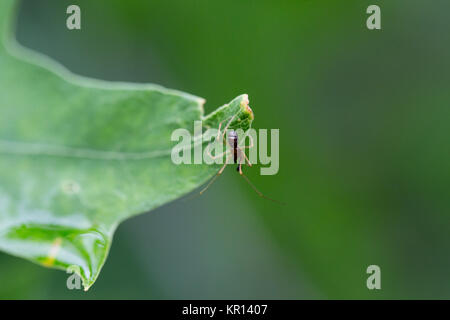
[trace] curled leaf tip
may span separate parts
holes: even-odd
[[[252,110],[249,105],[249,101],[248,94],[243,94],[242,97],[241,104],[241,108],[244,113],[248,114],[249,119],[253,120],[254,119],[254,115]]]
[[[220,122],[230,118],[234,117],[234,120],[229,124],[229,129],[242,129],[245,131],[249,129],[254,119],[254,115],[252,110],[249,106],[249,99],[247,94],[242,94],[235,98],[230,102],[217,109],[213,112],[203,118],[203,123],[205,127],[212,127],[217,128]]]

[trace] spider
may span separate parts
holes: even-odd
[[[233,157],[233,163],[238,165],[237,170],[240,174],[247,182],[258,195],[271,201],[281,204],[284,204],[266,196],[256,188],[244,174],[242,170],[242,164],[245,164],[245,161],[251,168],[252,164],[250,162],[243,149],[253,147],[253,139],[249,134],[250,145],[241,147],[238,144],[238,140],[239,138],[237,132],[234,130],[230,129],[228,133],[227,139],[224,138],[230,125],[234,119],[236,115],[233,115],[224,128],[221,134],[221,129],[222,125],[227,119],[220,121],[217,135],[215,141],[222,140],[226,146],[227,142],[230,148],[220,154],[213,156],[211,153],[210,149],[208,149],[208,154],[212,159],[216,159],[222,157],[226,154],[228,154],[224,164],[218,172],[210,181],[200,192],[200,195],[204,193],[212,184],[223,172],[228,164],[231,157]]]

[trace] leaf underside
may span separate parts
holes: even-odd
[[[217,165],[176,165],[172,163],[170,153],[174,144],[171,140],[171,133],[179,127],[193,132],[193,121],[202,120],[205,127],[217,127],[218,123],[236,114],[232,127],[247,129],[253,119],[246,95],[242,95],[205,117],[203,113],[204,99],[155,85],[108,82],[81,77],[73,74],[46,57],[19,46],[11,36],[16,4],[15,0],[1,0],[0,5],[0,34],[2,38],[0,45],[0,250],[49,267],[65,269],[72,265],[78,266],[85,290],[94,283],[106,259],[115,230],[119,223],[129,217],[152,210],[189,192],[200,186],[217,172]]]

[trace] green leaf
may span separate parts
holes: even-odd
[[[149,84],[113,83],[76,76],[44,56],[19,46],[9,32],[17,2],[10,0],[1,0],[0,5],[0,32],[3,40],[0,45],[0,249],[9,253],[49,267],[65,269],[72,265],[79,266],[85,291],[94,283],[106,259],[113,235],[119,223],[127,218],[153,209],[177,198],[200,186],[217,172],[217,165],[174,165],[171,160],[171,133],[179,127],[193,132],[193,121],[203,120],[204,127],[217,127],[218,123],[236,114],[236,119],[230,127],[248,129],[253,119],[246,95],[242,95],[207,116],[203,116],[203,99],[184,93]]]

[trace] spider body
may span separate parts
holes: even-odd
[[[230,130],[228,134],[228,144],[230,145],[232,154],[233,156],[233,163],[238,163],[238,159],[241,157],[240,152],[242,152],[240,148],[238,146],[238,136],[235,130]]]

